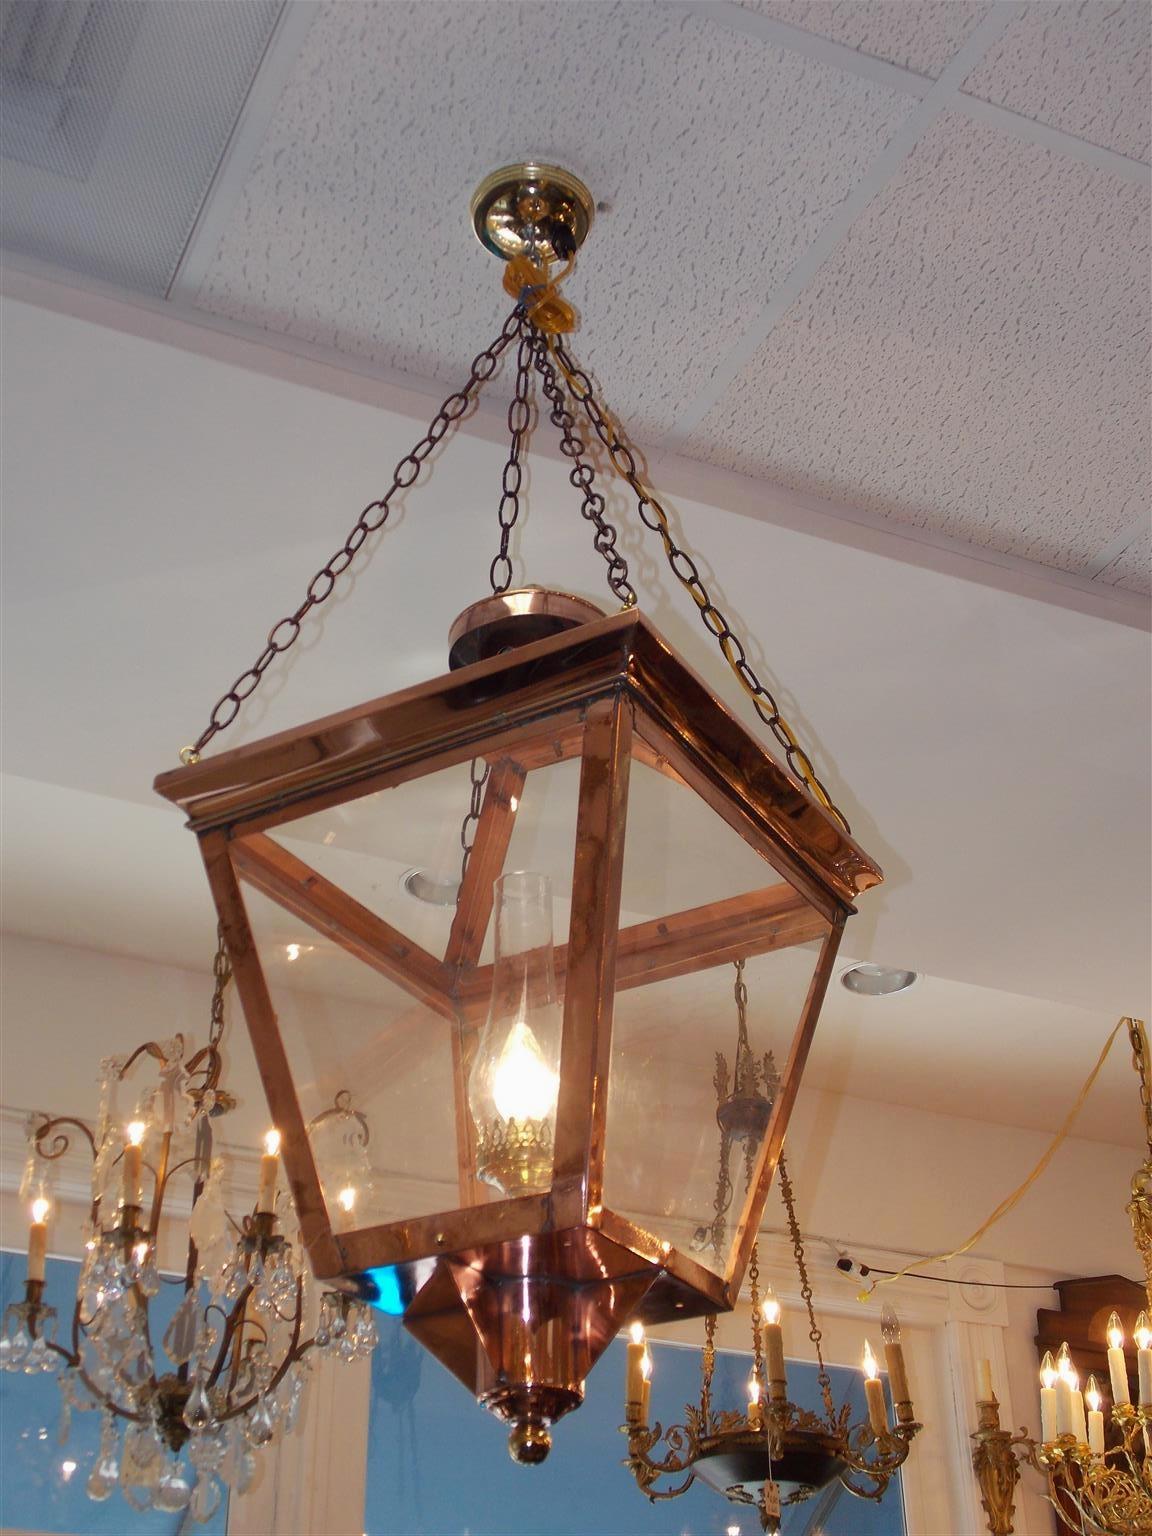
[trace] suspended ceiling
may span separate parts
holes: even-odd
[[[150,235],[158,252],[146,275],[133,260],[149,213],[124,154],[142,154],[141,96],[113,95],[90,175],[103,178],[98,223],[78,178],[6,165],[0,209],[11,254],[5,312],[6,926],[21,934],[197,966],[210,918],[191,840],[147,788],[323,558],[504,312],[497,271],[468,235],[462,212],[480,174],[528,150],[573,166],[604,204],[570,290],[584,318],[576,344],[652,454],[725,602],[758,643],[887,883],[857,918],[851,953],[912,966],[965,991],[881,1017],[870,1002],[830,1015],[823,1068],[829,1085],[1027,1124],[1051,1124],[1110,1014],[1144,1007],[1148,989],[1147,608],[1147,6],[915,4],[292,4],[274,16],[241,3],[221,8],[195,48],[163,33],[174,6],[145,8],[150,91],[218,74],[225,14],[245,13],[251,64],[228,75],[232,121],[212,170],[177,155]],[[481,412],[397,521],[371,571],[314,626],[232,734],[240,741],[440,670],[446,624],[475,594],[490,557],[501,411]],[[520,571],[596,595],[603,578],[553,457],[533,456],[531,506],[516,554]],[[723,694],[726,676],[632,523],[624,541],[655,619]],[[958,1065],[996,1058],[1005,1085],[978,1105]],[[1094,1132],[1112,1135],[1129,1093],[1121,1071]]]

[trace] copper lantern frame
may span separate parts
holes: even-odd
[[[199,841],[272,1115],[284,1134],[282,1156],[316,1277],[360,1289],[368,1272],[388,1265],[399,1273],[409,1324],[469,1385],[475,1385],[473,1324],[432,1270],[447,1255],[481,1275],[508,1262],[508,1244],[531,1238],[539,1269],[580,1281],[612,1279],[616,1305],[602,1310],[603,1347],[629,1315],[652,1323],[730,1308],[735,1305],[853,896],[881,881],[881,872],[842,828],[726,709],[637,609],[631,609],[460,668],[435,680],[159,776],[156,790],[183,808]],[[722,1276],[603,1204],[608,1074],[615,992],[822,937],[823,943]],[[246,884],[271,899],[452,1023],[460,1208],[346,1233],[333,1230],[272,1001],[245,907]],[[581,761],[570,933],[556,956],[564,993],[561,1067],[551,1190],[477,1205],[474,1132],[466,1098],[467,1072],[492,980],[480,957],[521,788],[534,769],[576,757]],[[444,960],[427,952],[266,835],[283,823],[478,757],[491,769]],[[690,787],[787,881],[618,931],[630,761],[634,758]]]

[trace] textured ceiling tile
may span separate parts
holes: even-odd
[[[1147,353],[1148,333],[1148,190],[955,116],[939,120],[685,445],[691,454],[983,546],[1077,572],[1142,514],[1148,485]]]
[[[1038,0],[1013,22],[962,86],[964,91],[1145,162],[1150,151],[1150,10],[1147,0],[1087,0],[1073,4]]]
[[[468,197],[484,173],[529,154],[569,165],[611,209],[598,219],[568,292],[586,321],[576,346],[620,410],[641,430],[666,427],[699,389],[916,103],[913,99],[669,7],[631,4],[359,4],[341,0],[320,11],[204,282],[198,302],[218,314],[439,380],[457,382],[507,310],[497,262],[478,247],[467,224]]]
[[[1152,527],[1146,527],[1140,535],[1099,573],[1096,579],[1102,583],[1144,595],[1152,595]]]
[[[938,76],[992,7],[977,0],[887,0],[831,0],[739,0],[745,8],[827,38],[862,52],[931,77]]]

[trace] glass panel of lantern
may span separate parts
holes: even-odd
[[[777,1094],[830,925],[686,784],[649,763],[633,762],[623,876],[621,921],[633,934],[654,926],[664,941],[636,965],[626,937],[617,966],[604,1187],[605,1207],[726,1278],[733,1262]],[[750,954],[759,956],[747,965],[747,1041],[741,1044],[732,963]]]

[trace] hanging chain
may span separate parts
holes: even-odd
[[[582,405],[614,468],[636,494],[640,518],[662,541],[671,571],[695,601],[704,625],[715,638],[725,660],[751,700],[758,715],[782,747],[789,767],[805,784],[817,800],[830,811],[847,833],[850,829],[847,820],[833,802],[791,727],[784,719],[773,693],[762,683],[748,659],[744,646],[710,596],[690,553],[678,546],[673,538],[666,511],[641,478],[636,457],[619,425],[608,415],[597,400],[589,376],[576,364],[559,338],[552,349],[578,402]]]
[[[519,495],[523,479],[522,455],[531,420],[529,397],[534,343],[527,323],[521,315],[519,325],[519,340],[515,392],[507,413],[507,423],[511,439],[509,457],[503,469],[501,498],[498,509],[500,536],[499,550],[490,567],[490,581],[493,594],[498,595],[508,590],[514,574],[509,551],[511,533],[516,524],[520,509]]]
[[[1152,1158],[1152,1083],[1150,1079],[1148,1056],[1148,1045],[1145,1024],[1140,1020],[1129,1018],[1127,1022],[1132,1054],[1133,1067],[1139,1077],[1140,1085],[1140,1099],[1144,1117],[1145,1134],[1150,1156]]]
[[[708,1314],[705,1319],[705,1341],[702,1357],[701,1415],[705,1434],[709,1433],[709,1422],[711,1415],[711,1395],[716,1356],[715,1342],[716,1314]]]
[[[219,1047],[225,1026],[224,1005],[224,995],[232,974],[230,961],[225,943],[223,925],[218,925],[217,938],[218,942],[213,964],[214,987],[210,1008],[210,1024],[208,1042],[209,1047],[214,1049]]]
[[[385,526],[396,493],[414,485],[425,461],[453,425],[463,416],[481,386],[491,377],[503,352],[523,326],[519,308],[511,314],[494,342],[475,357],[465,387],[447,397],[434,417],[425,436],[397,463],[388,491],[364,508],[342,546],[309,582],[304,600],[292,613],[279,621],[269,633],[265,647],[251,667],[241,674],[212,709],[208,724],[193,745],[183,748],[179,756],[184,763],[196,762],[207,744],[234,721],[243,702],[254,692],[274,658],[290,649],[300,635],[302,621],[311,609],[328,600],[340,575],[346,571],[369,536]]]
[[[490,774],[490,766],[477,756],[470,762],[470,803],[463,819],[460,831],[460,844],[462,851],[460,886],[457,893],[457,902],[462,890],[482,809],[483,793]]]
[[[783,1152],[780,1153],[777,1166],[781,1193],[786,1212],[796,1265],[801,1284],[801,1294],[805,1304],[809,1321],[809,1337],[815,1348],[818,1365],[818,1380],[826,1413],[830,1424],[836,1420],[830,1379],[822,1356],[822,1334],[815,1317],[813,1295],[808,1275],[802,1237],[794,1206],[794,1193]]]
[[[761,1385],[762,1393],[765,1385],[762,1352],[762,1343],[760,1297],[759,1281],[760,1277],[759,1264],[758,1242],[754,1242],[751,1249],[748,1272],[752,1319],[753,1353],[753,1379]]]
[[[742,958],[734,962],[736,977],[734,992],[738,1018],[738,1039],[736,1056],[737,1066],[740,1061],[742,1052],[750,1051],[747,1021],[748,992],[744,977],[746,961]]]
[[[605,497],[595,489],[595,468],[585,457],[585,443],[576,431],[574,418],[567,406],[565,394],[550,360],[547,341],[536,331],[534,345],[535,365],[541,376],[543,393],[551,406],[550,418],[561,434],[561,451],[572,463],[568,481],[583,494],[581,513],[595,528],[594,546],[608,565],[607,580],[612,591],[626,610],[637,605],[637,594],[629,579],[627,562],[617,548],[618,530],[607,518]]]

